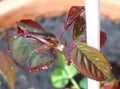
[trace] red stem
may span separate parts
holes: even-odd
[[[39,37],[33,34],[29,33],[26,31],[25,30],[23,34],[18,34],[21,36],[26,37],[24,38],[29,37],[30,37],[42,42],[46,44],[47,45],[49,45],[49,42],[46,40],[41,37],[43,36],[39,36]]]
[[[62,40],[63,34],[64,34],[66,30],[64,29],[63,29],[61,34],[60,37],[60,41],[62,44]]]

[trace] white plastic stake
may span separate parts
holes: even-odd
[[[100,0],[85,0],[86,14],[86,21],[87,35],[87,44],[98,49],[99,51],[100,47]],[[88,89],[100,89],[100,83],[94,80],[90,79],[88,79]]]

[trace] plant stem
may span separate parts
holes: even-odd
[[[77,83],[74,78],[69,78],[71,82],[74,86],[76,89],[80,89],[79,85]]]
[[[75,89],[80,89],[79,85],[77,83],[74,78],[70,76],[68,72],[67,72],[65,68],[64,69],[66,73],[67,73],[68,77],[73,85],[74,85]]]
[[[60,39],[61,44],[62,43],[62,39],[63,35],[64,34],[66,30],[64,29],[63,29],[59,39]]]

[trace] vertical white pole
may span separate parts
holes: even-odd
[[[87,35],[87,44],[98,49],[99,51],[100,47],[100,0],[85,0],[86,14],[86,21]],[[100,83],[94,80],[90,79],[88,79],[88,89],[100,89]]]

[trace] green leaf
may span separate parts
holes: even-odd
[[[19,36],[21,37],[16,38],[13,43],[12,46],[12,54],[14,59],[17,64],[17,65],[22,66],[20,67],[24,69],[25,67],[33,69],[31,68],[35,69],[33,68],[38,68],[42,67],[46,65],[52,65],[55,58],[55,57],[51,50],[48,50],[36,53],[36,52],[33,51],[40,46],[44,45],[43,43],[34,39],[30,38],[26,38]]]
[[[88,44],[80,43],[76,46],[78,47],[74,47],[71,52],[71,58],[73,59],[72,62],[78,70],[80,72],[84,75],[90,78],[100,81],[102,81],[108,78],[109,78],[109,77],[111,74],[111,68],[110,64],[107,59],[101,52],[96,49],[92,47],[87,45]]]
[[[64,68],[66,65],[65,56],[60,53],[57,54],[58,62],[59,67]]]
[[[4,52],[1,52],[0,50],[0,73],[3,77],[6,82],[7,82],[9,87],[11,88],[9,89],[14,89],[16,80],[16,76],[14,66],[11,60],[8,55]],[[2,86],[2,81],[1,84]]]
[[[65,56],[60,53],[57,54],[59,67],[63,68],[63,70],[65,70],[68,76],[71,78],[78,74],[78,72],[76,68],[72,65],[67,65],[65,60]]]
[[[54,87],[58,88],[62,88],[66,86],[67,85],[69,81],[68,77],[66,73],[63,69],[59,68],[60,69],[56,69],[52,72],[51,79],[54,86]]]
[[[87,78],[84,78],[80,80],[79,85],[82,89],[88,89],[88,83]]]
[[[67,73],[67,75],[71,78],[78,74],[78,72],[76,68],[72,65],[68,65],[70,66],[65,66],[64,68]]]

